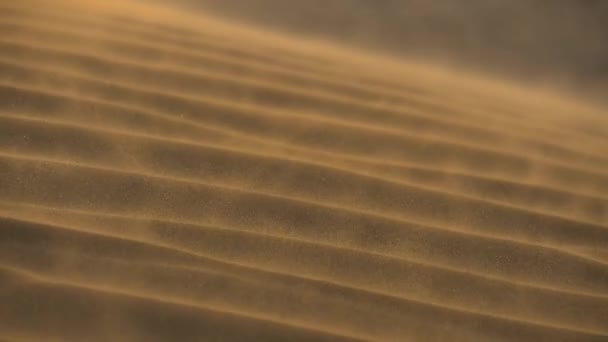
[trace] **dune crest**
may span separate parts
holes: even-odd
[[[11,341],[289,340],[468,341],[474,340],[561,341],[606,341],[608,330],[608,111],[563,96],[441,69],[258,30],[212,18],[134,1],[27,1],[0,4],[0,301],[0,339]]]

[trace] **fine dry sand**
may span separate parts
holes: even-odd
[[[556,95],[412,63],[407,63],[271,33],[149,5],[100,1],[26,1],[3,1],[0,5],[0,339],[4,341],[296,341],[300,340],[459,341],[608,341],[608,112]]]

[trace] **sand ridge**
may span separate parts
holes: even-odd
[[[45,2],[0,3],[0,281],[0,338],[11,341],[64,340],[115,341],[188,340],[376,340],[380,341],[435,340],[601,341],[608,339],[608,137],[608,112],[565,98],[420,65],[401,62],[261,31],[248,36],[238,25],[213,18],[193,19],[176,10],[133,2],[69,1]]]

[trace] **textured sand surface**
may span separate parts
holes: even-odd
[[[245,28],[148,5],[86,1],[42,1],[0,2],[0,339],[10,341],[296,341],[300,340],[457,341],[608,341],[608,112],[556,95],[363,54]]]

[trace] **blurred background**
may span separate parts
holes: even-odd
[[[362,48],[370,48],[384,54],[403,55],[415,59],[440,63],[467,69],[535,82],[553,87],[566,88],[608,102],[608,1],[601,0],[214,0],[173,0],[177,4],[261,26]]]

